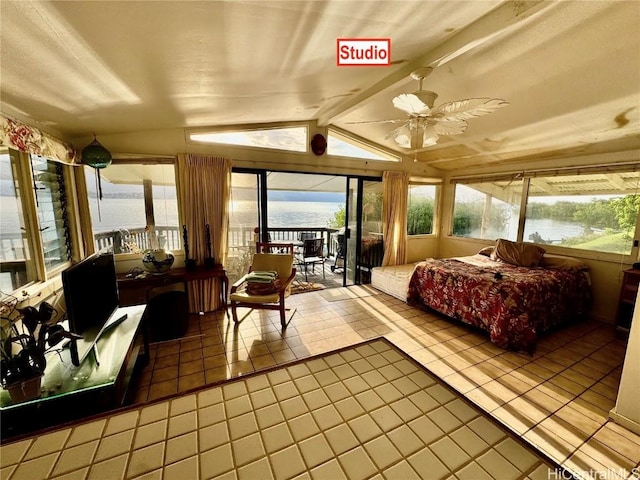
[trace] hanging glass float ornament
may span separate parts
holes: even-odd
[[[100,176],[100,169],[108,167],[112,162],[112,155],[108,150],[97,141],[95,133],[94,135],[94,139],[90,144],[83,148],[81,156],[83,163],[95,169],[96,173],[98,195],[100,200],[103,199]]]

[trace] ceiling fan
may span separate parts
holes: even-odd
[[[393,98],[393,106],[406,113],[409,118],[367,122],[353,122],[357,123],[402,123],[402,125],[387,134],[386,138],[392,138],[400,147],[415,150],[431,146],[436,144],[440,135],[454,135],[464,133],[468,126],[467,119],[488,114],[510,103],[502,99],[482,98],[471,98],[449,102],[433,107],[438,94],[432,91],[422,89],[422,80],[432,72],[433,67],[424,67],[411,73],[412,78],[419,81],[419,90],[409,94],[401,94]]]

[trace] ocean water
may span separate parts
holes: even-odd
[[[329,221],[333,219],[342,204],[333,202],[300,202],[270,201],[269,206],[269,214],[268,221],[270,227],[327,227]],[[141,199],[119,198],[108,198],[99,203],[94,199],[90,199],[90,207],[94,232],[98,233],[121,229],[144,228],[146,224],[144,204]],[[230,209],[230,227],[254,227],[258,225],[256,206],[254,201],[241,200],[232,202]],[[16,203],[2,201],[0,205],[0,235],[5,236],[16,235],[21,232]],[[166,226],[179,226],[177,203],[173,200],[155,199],[154,204],[154,214],[157,225]]]
[[[108,198],[98,203],[94,198],[89,201],[94,232],[98,233],[124,229],[144,228],[146,223],[143,199],[119,198]],[[269,216],[268,221],[270,227],[302,227],[317,228],[326,227],[340,207],[341,203],[325,202],[298,202],[270,201],[269,206]],[[258,224],[256,207],[254,201],[234,201],[230,208],[230,228],[254,228]],[[19,238],[21,232],[17,202],[1,201],[0,206],[0,238],[5,237]],[[176,200],[155,199],[154,204],[154,214],[157,226],[180,226]],[[14,259],[16,255],[9,242],[1,242],[0,259]],[[0,278],[0,290],[5,291],[12,290],[9,274],[1,273]]]
[[[326,227],[343,204],[332,202],[303,202],[269,201],[268,225],[275,228],[286,227],[306,227],[319,228]],[[230,226],[243,227],[257,227],[257,215],[255,202],[242,200],[233,202],[230,208]]]
[[[307,202],[269,201],[269,227],[281,228],[286,227],[299,227],[320,228],[327,227],[343,204],[335,202]],[[145,216],[144,205],[142,199],[120,198],[108,198],[98,203],[94,198],[89,201],[94,232],[98,233],[122,229],[145,228]],[[580,225],[553,221],[548,219],[527,220],[525,231],[525,240],[529,240],[529,234],[536,232],[544,239],[556,243],[563,239],[581,235],[584,229]],[[230,206],[230,229],[254,228],[258,225],[256,203],[249,200],[234,200]],[[18,219],[16,202],[1,201],[0,206],[0,237],[14,237],[22,233]],[[180,226],[176,200],[155,199],[154,204],[154,213],[157,226]],[[489,238],[515,237],[515,223],[502,232],[488,232]],[[8,259],[13,257],[8,252],[0,251],[0,258]],[[478,236],[479,232],[473,232],[471,236]]]

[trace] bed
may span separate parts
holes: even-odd
[[[408,288],[411,277],[417,263],[380,267],[376,267],[372,269],[371,281],[371,285],[375,288],[396,298],[405,302],[407,301]]]
[[[429,259],[416,265],[408,285],[407,304],[418,306],[425,306],[450,317],[487,331],[493,343],[506,349],[533,353],[538,335],[552,328],[587,316],[591,305],[590,282],[587,265],[574,258],[549,255],[534,265],[523,266],[510,263],[498,257],[492,252],[489,256],[484,252],[472,256],[444,259]]]

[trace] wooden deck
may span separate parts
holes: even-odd
[[[334,272],[332,272],[330,267],[334,265],[334,259],[332,258],[325,259],[324,272],[324,279],[323,277],[321,265],[315,265],[315,270],[310,265],[307,274],[308,282],[305,282],[304,266],[300,265],[296,266],[297,272],[294,282],[294,287],[302,291],[296,293],[302,293],[306,283],[317,286],[320,285],[324,288],[335,288],[343,286],[343,268],[336,268]],[[310,288],[309,291],[312,291],[319,288]]]

